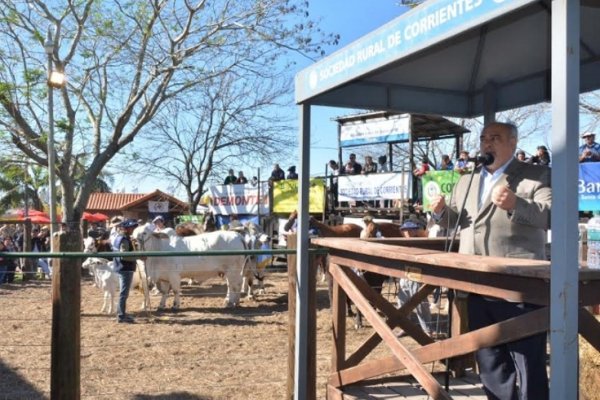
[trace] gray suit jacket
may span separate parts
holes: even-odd
[[[439,223],[445,227],[454,228],[458,215],[458,211],[466,197],[465,208],[460,219],[460,253],[491,256],[538,259],[545,259],[546,233],[550,226],[551,196],[550,169],[545,166],[527,164],[513,159],[494,187],[500,185],[508,186],[517,196],[516,209],[511,213],[501,209],[491,203],[490,195],[483,199],[481,208],[478,210],[480,178],[480,169],[475,172],[470,190],[466,192],[471,174],[461,176],[454,189],[450,203],[441,216]]]

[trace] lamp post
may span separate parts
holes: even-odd
[[[56,230],[56,204],[55,181],[54,137],[53,96],[53,64],[54,42],[52,37],[51,28],[48,28],[46,39],[44,43],[44,48],[47,55],[48,91],[48,130],[47,151],[49,183],[49,206],[51,226],[50,230],[51,237],[52,239]],[[53,240],[51,239],[51,252],[54,252]]]

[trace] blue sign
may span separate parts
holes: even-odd
[[[300,103],[308,99],[351,80],[356,79],[377,68],[388,64],[431,45],[482,24],[498,16],[538,0],[431,0],[408,12],[358,40],[298,73],[296,77],[296,101]]]
[[[600,211],[600,162],[588,162],[579,164],[579,180],[578,184],[579,200],[579,211]]]

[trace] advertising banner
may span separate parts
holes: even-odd
[[[409,128],[410,118],[410,114],[404,114],[387,118],[383,118],[379,120],[359,121],[344,124],[340,128],[340,146],[342,147],[363,145],[367,144],[384,143],[403,141],[407,141],[409,137],[410,127]]]
[[[296,100],[298,104],[310,98],[342,84],[359,78],[379,67],[384,66],[423,49],[433,43],[440,42],[458,32],[464,32],[473,27],[481,25],[499,15],[521,7],[537,0],[473,0],[467,1],[447,0],[429,1],[393,20],[327,57],[299,72],[296,76]]]
[[[260,212],[261,215],[269,215],[269,206],[268,183],[264,182],[260,184],[260,199],[259,196],[259,186],[254,186],[250,184],[218,185],[210,187],[207,198],[206,198],[210,211],[216,214],[226,215],[237,214],[251,214],[256,215]]]
[[[578,183],[579,203],[579,211],[593,211],[600,210],[600,162],[579,163],[579,179]]]
[[[338,201],[358,201],[362,200],[395,199],[410,198],[410,174],[406,173],[381,173],[379,174],[357,175],[343,175],[338,177]]]
[[[274,182],[273,191],[273,213],[290,213],[298,209],[299,180],[283,180]],[[325,187],[325,183],[323,179],[311,179],[309,191],[309,213],[320,213],[324,212]]]
[[[148,210],[150,213],[154,213],[158,214],[165,213],[169,211],[169,202],[167,201],[148,201]]]
[[[431,211],[430,203],[433,198],[439,194],[446,195],[447,200],[448,199],[453,189],[454,185],[462,175],[454,171],[429,171],[422,177],[423,193],[423,205],[425,211]]]

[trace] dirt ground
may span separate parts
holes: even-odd
[[[102,299],[100,290],[92,286],[90,279],[86,277],[82,284],[81,353],[81,397],[85,399],[242,399],[279,400],[285,398],[286,391],[288,342],[287,273],[281,269],[271,271],[266,279],[267,293],[254,300],[243,299],[240,308],[228,309],[222,307],[226,289],[224,281],[216,279],[197,285],[185,286],[181,311],[149,315],[138,310],[143,294],[133,290],[127,305],[137,320],[134,325],[116,324],[115,317],[100,314]],[[50,381],[51,294],[50,280],[35,280],[30,282],[0,286],[0,399],[49,399]],[[318,285],[317,358],[317,399],[325,399],[325,383],[330,369],[331,326],[326,287],[321,281]],[[348,348],[353,349],[373,332],[367,327],[355,332],[352,319],[348,319]],[[158,305],[158,297],[152,297],[152,306]],[[377,352],[388,352],[380,345]],[[391,296],[392,288],[384,290]]]
[[[152,317],[138,310],[142,300],[141,292],[132,291],[127,305],[137,320],[134,325],[116,324],[114,316],[101,315],[102,294],[86,276],[82,284],[81,345],[81,398],[138,399],[161,398],[168,399],[284,399],[286,392],[288,341],[287,273],[280,269],[270,272],[266,280],[266,293],[255,300],[243,299],[239,308],[229,309],[223,307],[226,286],[224,280],[214,279],[199,285],[184,286],[181,311],[156,314]],[[50,280],[34,280],[0,287],[0,399],[32,399],[49,398],[50,384],[51,294]],[[318,398],[325,398],[325,383],[330,364],[331,338],[329,303],[325,284],[320,282],[318,286],[317,357],[318,367]],[[371,332],[370,328],[354,331],[352,319],[348,319],[348,329],[353,332],[349,348],[363,341]],[[159,297],[152,297],[152,306],[157,306]]]

